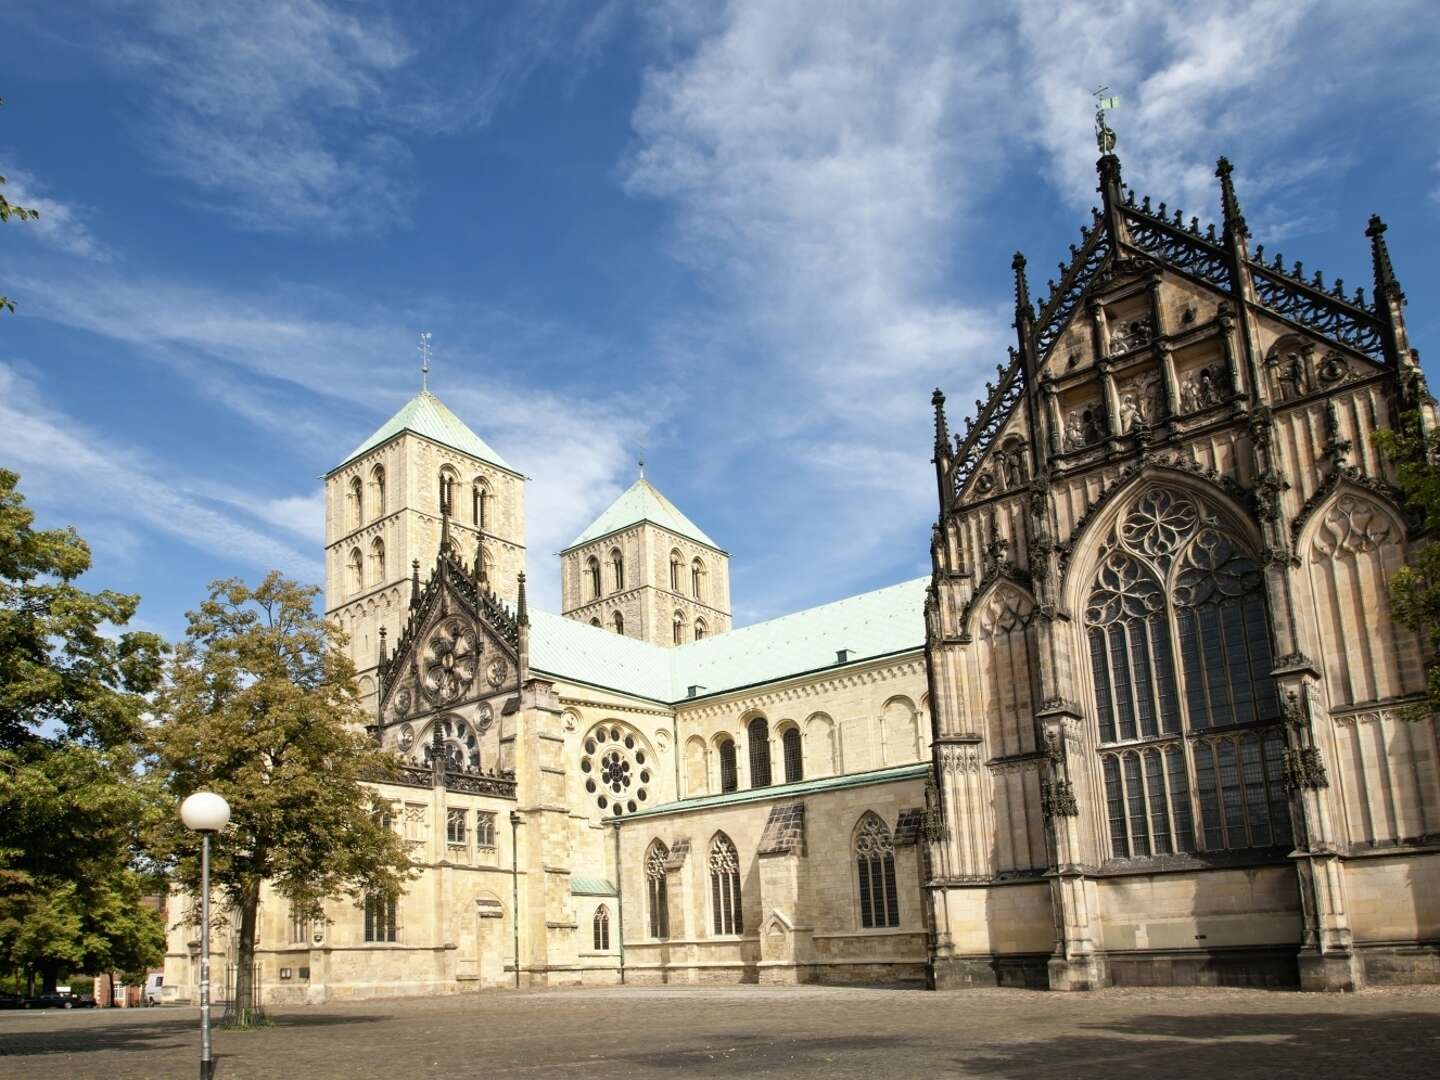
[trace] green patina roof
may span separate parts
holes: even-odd
[[[502,457],[463,422],[434,394],[426,388],[415,396],[336,467],[333,472],[406,430],[479,459],[512,471]]]
[[[794,798],[826,791],[919,778],[925,776],[932,767],[928,762],[920,762],[865,772],[846,774],[756,789],[751,789],[676,801],[627,815],[621,820],[628,821],[639,818],[770,799]]]
[[[615,885],[603,878],[572,875],[570,881],[570,890],[572,895],[583,896],[591,896],[614,897],[618,895]]]
[[[717,550],[723,550],[690,520],[672,503],[642,476],[623,493],[584,530],[565,550],[569,550],[590,541],[642,522],[648,522]]]
[[[667,703],[685,701],[690,685],[700,686],[696,696],[706,696],[836,666],[838,649],[850,649],[848,664],[922,648],[925,640],[924,601],[929,578],[915,579],[676,647],[662,647],[553,614],[533,611],[530,638],[530,667],[551,675]]]

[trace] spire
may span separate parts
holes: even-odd
[[[474,561],[474,567],[473,574],[476,585],[483,590],[487,584],[487,577],[484,567],[485,545],[485,534],[483,528],[478,531]]]
[[[379,629],[379,665],[383,668],[387,661],[387,629],[382,625]]]
[[[937,386],[932,395],[932,404],[935,415],[935,445],[937,456],[948,451],[949,443],[948,426],[944,407],[946,399],[944,394]]]
[[[1117,140],[1115,133],[1108,123],[1107,112],[1118,107],[1119,97],[1108,96],[1109,86],[1103,86],[1096,89],[1093,93],[1097,100],[1095,119],[1095,133],[1101,156],[1097,162],[1097,167],[1100,177],[1099,191],[1103,197],[1105,223],[1114,243],[1121,238],[1122,221],[1120,209],[1123,199],[1123,189],[1120,162],[1114,151]]]
[[[516,614],[517,622],[522,626],[529,626],[529,621],[526,594],[526,574],[522,571],[517,574],[517,603]]]
[[[420,598],[419,560],[415,558],[412,562],[412,591],[409,605],[412,610],[418,606]]]
[[[1021,349],[1025,348],[1028,342],[1031,326],[1034,320],[1034,310],[1031,303],[1026,272],[1026,260],[1022,252],[1016,251],[1012,259],[1012,269],[1014,273],[1015,307],[1015,327],[1019,333]]]
[[[1371,240],[1374,277],[1374,287],[1377,306],[1384,301],[1393,300],[1404,301],[1405,297],[1394,272],[1384,235],[1388,228],[1378,214],[1372,214],[1369,220],[1366,234]]]
[[[450,500],[449,489],[452,485],[446,484],[442,490],[441,507],[441,520],[440,554],[443,558],[449,551],[450,543]]]
[[[1232,178],[1233,167],[1226,157],[1222,156],[1217,161],[1215,175],[1221,180],[1221,197],[1224,233],[1224,237],[1227,243],[1233,238],[1248,238],[1250,234],[1238,201]]]
[[[419,333],[420,343],[418,349],[422,358],[421,370],[422,378],[422,392],[428,391],[428,381],[429,363],[431,354],[430,343],[432,335],[429,331]]]

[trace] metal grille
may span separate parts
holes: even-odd
[[[736,756],[736,748],[733,740],[726,739],[719,746],[721,792],[732,792],[738,789],[738,772]]]
[[[782,741],[783,745],[785,779],[787,783],[797,782],[803,779],[803,757],[801,733],[797,727],[790,727],[784,733]]]
[[[398,904],[396,899],[379,896],[366,897],[364,908],[364,938],[366,942],[396,942],[398,938]]]
[[[763,718],[757,717],[748,722],[747,729],[749,744],[750,778],[752,788],[768,787],[771,783],[771,755],[767,721]]]

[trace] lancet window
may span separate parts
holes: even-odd
[[[593,945],[595,951],[608,951],[610,947],[609,914],[607,906],[602,904],[596,910],[592,923],[593,935]]]
[[[1175,489],[1159,487],[1144,491],[1123,514],[1102,553],[1084,611],[1112,857],[1123,858],[1289,844],[1291,831],[1283,779],[1283,744],[1278,696],[1270,672],[1273,665],[1263,584],[1256,559],[1214,511],[1198,499]]]
[[[899,923],[893,837],[885,823],[874,812],[867,812],[857,826],[854,838],[854,854],[858,874],[860,918],[862,928],[898,927]]]
[[[743,930],[738,855],[734,844],[725,834],[719,833],[711,843],[709,860],[713,932],[718,935],[725,934],[742,934]]]
[[[666,864],[670,852],[658,838],[652,844],[646,854],[645,865],[648,905],[648,920],[650,937],[657,939],[668,938],[668,903],[666,883]]]

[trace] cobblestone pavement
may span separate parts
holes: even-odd
[[[1075,995],[999,990],[928,993],[914,990],[738,987],[577,990],[365,1002],[277,1010],[269,1030],[215,1034],[219,1079],[377,1077],[591,1078],[680,1076],[849,1077],[883,1080],[925,1076],[992,1078],[1154,1077],[1229,1080],[1233,1077],[1435,1077],[1440,1074],[1440,988],[1407,988],[1338,996],[1243,990],[1111,990]],[[193,1078],[198,1072],[198,1011],[178,1006],[151,1010],[0,1012],[0,1078]]]

